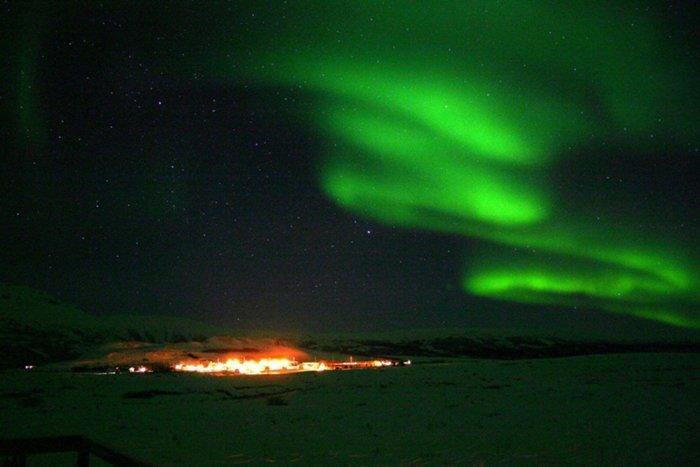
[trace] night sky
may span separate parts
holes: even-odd
[[[577,329],[658,326],[700,328],[700,254],[698,246],[698,43],[693,27],[698,8],[675,2],[564,2],[304,2],[282,2],[6,2],[2,4],[2,157],[0,212],[0,281],[42,289],[93,313],[170,314],[240,328],[325,331],[457,326]]]

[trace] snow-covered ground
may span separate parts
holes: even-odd
[[[289,464],[342,465],[451,464],[482,465],[700,465],[700,354],[627,354],[531,360],[505,361],[466,359],[388,369],[246,377],[216,377],[194,374],[93,375],[63,372],[15,371],[0,373],[0,437],[83,434],[124,453],[158,465]],[[32,461],[54,464],[72,459],[65,456],[46,456]]]

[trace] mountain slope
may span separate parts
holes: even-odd
[[[0,351],[4,357],[0,362],[0,367],[13,367],[64,360],[75,358],[94,346],[107,342],[123,340],[135,340],[149,342],[179,342],[205,339],[225,331],[216,327],[192,320],[166,316],[115,315],[102,317],[93,316],[77,308],[59,301],[47,294],[27,287],[0,284]]]

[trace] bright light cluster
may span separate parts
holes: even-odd
[[[277,374],[282,373],[310,372],[314,371],[364,369],[389,367],[398,365],[398,362],[384,359],[356,361],[312,361],[300,362],[287,358],[264,358],[257,360],[232,358],[224,361],[211,361],[200,363],[179,363],[173,366],[174,371],[208,373],[229,373],[245,375]],[[402,365],[411,365],[409,360]]]
[[[206,363],[187,364],[183,363],[176,364],[173,368],[177,371],[208,373],[230,373],[252,375],[289,372],[320,371],[327,369],[323,362],[306,362],[300,363],[287,358],[263,358],[259,360],[241,360],[236,358],[232,358],[222,362],[218,361],[216,362],[210,361]]]

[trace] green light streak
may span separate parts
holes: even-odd
[[[402,215],[404,222],[406,209],[418,213],[423,209],[437,210],[447,216],[504,225],[530,223],[543,219],[548,213],[546,194],[527,183],[515,173],[490,166],[472,157],[457,145],[443,142],[419,130],[395,121],[375,117],[371,114],[351,114],[341,112],[328,118],[332,129],[341,130],[340,136],[351,144],[346,155],[335,155],[327,161],[324,171],[324,187],[330,195],[345,205],[352,207],[354,199],[381,197],[392,206],[382,216],[389,219],[396,204],[403,204]],[[383,171],[392,173],[391,177],[375,176]],[[366,150],[359,153],[351,147],[359,147]],[[362,170],[363,165],[372,167],[372,171]],[[382,205],[374,205],[380,210]]]
[[[551,129],[555,121],[567,122],[571,119],[561,118],[567,111],[564,105],[546,103],[538,99],[526,96],[515,96],[498,86],[482,84],[474,82],[458,83],[441,82],[433,77],[416,77],[416,73],[398,68],[392,73],[363,64],[346,64],[324,63],[316,66],[312,65],[305,85],[354,103],[370,105],[368,118],[383,110],[410,121],[415,127],[422,128],[433,137],[438,136],[442,139],[460,147],[472,157],[507,163],[530,164],[542,162],[554,144]],[[524,126],[521,116],[526,106],[529,120]],[[325,71],[315,73],[314,68]]]
[[[550,184],[558,161],[575,148],[615,137],[630,151],[642,153],[663,148],[656,142],[670,139],[679,144],[696,144],[698,133],[688,122],[698,115],[692,106],[677,99],[668,99],[664,86],[676,95],[688,95],[693,82],[684,75],[695,65],[666,51],[675,50],[652,12],[641,13],[621,7],[615,10],[585,2],[549,5],[513,1],[496,5],[479,1],[396,7],[377,4],[348,5],[342,16],[326,11],[339,35],[312,21],[303,33],[280,24],[279,35],[287,40],[270,45],[261,35],[261,51],[235,73],[242,80],[259,84],[296,87],[314,95],[310,121],[325,132],[328,148],[319,173],[320,184],[330,198],[351,212],[389,225],[430,230],[480,239],[500,248],[469,258],[463,282],[466,292],[500,300],[596,308],[688,327],[700,327],[697,309],[699,303],[698,252],[669,232],[647,229],[655,220],[617,215],[600,205],[596,219],[566,209],[566,196]],[[514,259],[513,250],[535,251],[525,261]],[[312,2],[310,9],[325,11],[323,6]]]

